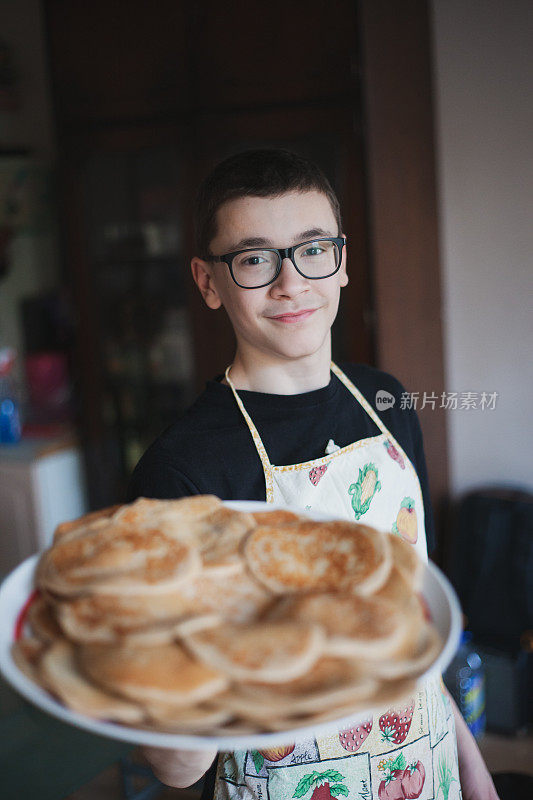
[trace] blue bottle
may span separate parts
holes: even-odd
[[[15,359],[15,351],[10,348],[0,348],[0,443],[17,443],[21,437],[21,424],[19,406],[16,398],[16,394],[12,377],[12,371]]]
[[[486,724],[485,705],[485,675],[482,660],[471,641],[472,633],[464,630],[457,653],[445,673],[444,680],[468,726],[474,737],[479,738],[484,733]]]
[[[15,400],[10,397],[0,397],[0,443],[16,443],[20,441],[21,435],[21,430],[20,417],[18,405]]]

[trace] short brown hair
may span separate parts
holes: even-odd
[[[245,151],[232,156],[219,163],[201,184],[197,195],[195,221],[197,251],[200,257],[208,260],[210,256],[210,244],[217,234],[216,215],[219,208],[227,201],[243,197],[275,197],[291,191],[318,191],[327,196],[337,223],[339,236],[342,228],[339,202],[328,180],[320,168],[313,162],[295,153],[281,149],[262,149]]]

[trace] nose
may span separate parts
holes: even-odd
[[[274,296],[295,296],[309,289],[309,285],[307,279],[302,276],[297,270],[290,258],[287,257],[282,260],[282,264],[280,272],[276,280],[271,286],[271,294]]]

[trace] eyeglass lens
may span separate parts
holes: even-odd
[[[272,281],[277,272],[280,258],[277,252],[270,250],[255,250],[241,253],[235,256],[232,263],[233,274],[236,282],[242,286],[252,288],[264,285]],[[334,242],[326,240],[319,240],[303,244],[294,250],[294,261],[301,272],[305,277],[314,279],[327,277],[335,272],[339,263],[339,251],[337,246]]]

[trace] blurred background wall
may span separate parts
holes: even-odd
[[[496,410],[482,413],[460,410],[448,413],[450,491],[456,495],[485,484],[533,486],[531,413],[533,397],[533,374],[532,365],[533,321],[530,304],[533,294],[533,178],[532,136],[533,128],[533,4],[527,0],[433,0],[434,79],[438,162],[439,207],[445,348],[446,384],[449,391],[498,391]]]

